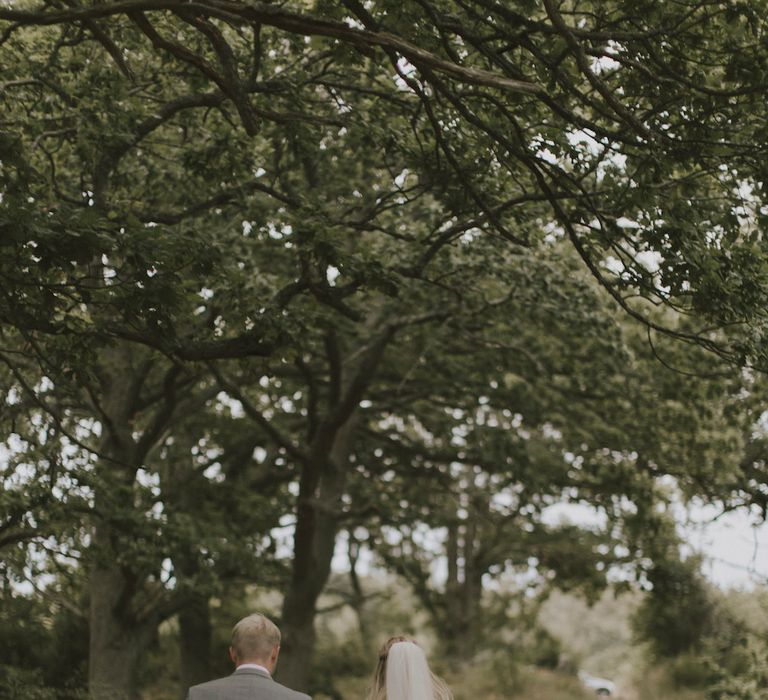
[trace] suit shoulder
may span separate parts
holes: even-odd
[[[196,689],[212,687],[218,686],[222,684],[227,682],[232,676],[225,676],[220,678],[219,678],[192,686],[190,689]]]
[[[194,700],[197,694],[201,693],[203,694],[207,691],[215,690],[228,685],[232,676],[228,677],[223,677],[192,686],[189,690],[189,696]]]
[[[291,689],[281,684],[258,675],[247,675],[239,676],[233,675],[213,680],[191,687],[188,694],[188,700],[206,700],[210,698],[219,698],[228,697],[226,693],[234,688],[241,687],[258,688],[257,698],[263,697],[272,700],[312,700],[309,695]]]

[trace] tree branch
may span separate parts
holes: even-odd
[[[344,23],[286,11],[275,5],[258,2],[243,3],[226,0],[212,0],[208,2],[181,2],[177,0],[121,0],[116,2],[66,10],[48,11],[33,11],[0,7],[0,19],[30,25],[51,25],[121,14],[131,14],[167,10],[183,10],[198,14],[251,24],[255,22],[305,36],[322,36],[339,40],[357,47],[380,47],[394,50],[415,65],[433,70],[460,82],[491,87],[506,91],[528,94],[538,94],[544,92],[542,87],[532,82],[512,79],[483,70],[462,66],[442,58],[394,34],[353,28]],[[217,84],[222,77],[208,66],[199,65]],[[200,62],[184,50],[185,58],[188,62]],[[144,20],[142,28],[146,29],[148,23]]]

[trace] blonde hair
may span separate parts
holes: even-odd
[[[281,635],[279,630],[273,622],[260,613],[254,613],[240,620],[233,628],[231,644],[239,660],[267,660],[275,647],[279,645],[281,640]]]
[[[381,647],[371,686],[368,693],[366,700],[388,700],[386,684],[387,672],[387,663],[392,646],[398,643],[405,642],[419,646],[416,641],[408,637],[400,635],[389,638]],[[432,690],[433,700],[453,700],[453,694],[444,681],[430,670],[429,672],[432,684]],[[391,697],[389,700],[398,700]]]

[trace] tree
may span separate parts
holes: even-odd
[[[340,128],[370,133],[373,148],[410,154],[421,185],[430,188],[448,208],[471,206],[482,229],[524,249],[536,241],[543,221],[553,221],[620,308],[652,329],[709,348],[727,360],[762,364],[761,333],[766,281],[761,267],[762,243],[756,227],[762,219],[762,124],[757,117],[766,57],[752,49],[752,38],[763,30],[760,11],[752,6],[649,2],[640,9],[635,4],[517,3],[420,1],[405,8],[382,1],[367,8],[354,1],[317,7],[205,2],[194,5],[137,0],[91,6],[3,8],[5,52],[25,53],[45,69],[41,79],[25,71],[7,86],[17,95],[42,96],[31,116],[51,113],[58,128],[23,129],[11,119],[18,154],[33,164],[26,149],[57,154],[38,171],[57,187],[60,162],[79,147],[89,151],[80,186],[38,199],[45,212],[56,201],[55,221],[67,222],[69,210],[87,198],[119,220],[131,213],[147,221],[174,223],[226,205],[254,189],[289,206],[308,202],[303,194],[278,190],[226,165],[214,180],[221,185],[211,197],[201,178],[187,177],[180,207],[146,193],[137,198],[129,193],[150,183],[179,181],[164,164],[146,179],[168,151],[157,137],[170,137],[170,152],[182,150],[185,176],[208,171],[199,157],[228,158],[222,135],[236,132],[225,122],[217,146],[202,138],[190,146],[191,129],[176,125],[199,113],[233,115],[253,144],[280,134],[268,147],[279,162],[286,140],[300,151],[309,143],[334,138]],[[266,317],[250,330],[213,345],[186,347],[175,335],[162,335],[148,327],[100,329],[197,357],[214,353],[269,354],[281,341],[280,331]],[[639,296],[707,319],[686,329],[667,327],[634,300]],[[103,75],[96,93],[89,91],[91,121],[73,122],[74,109],[83,108],[81,79],[91,85],[96,73]],[[376,97],[385,121],[377,127],[364,113]],[[17,217],[29,207],[9,201]],[[24,51],[25,41],[38,46],[41,53]],[[173,88],[166,79],[172,72],[181,78]],[[91,59],[69,58],[85,49]],[[136,149],[149,138],[156,147]]]
[[[763,54],[746,43],[762,31],[761,15],[749,7],[683,3],[554,5],[439,2],[293,5],[128,0],[112,4],[0,8],[0,51],[15,73],[4,84],[2,240],[7,254],[0,258],[0,316],[7,328],[7,365],[25,380],[27,400],[50,413],[56,436],[78,419],[101,422],[101,442],[85,441],[100,463],[96,511],[112,508],[112,491],[143,496],[126,522],[102,518],[106,554],[135,527],[143,533],[147,489],[135,477],[165,446],[162,440],[221,388],[247,408],[256,431],[223,447],[237,453],[249,444],[270,447],[264,470],[272,485],[300,475],[293,582],[284,611],[287,668],[304,686],[315,602],[325,580],[337,530],[374,506],[344,501],[358,478],[378,473],[375,441],[404,450],[431,474],[444,474],[461,445],[446,444],[440,460],[423,460],[417,424],[434,437],[454,428],[439,402],[476,419],[466,403],[497,380],[500,400],[525,407],[540,432],[554,414],[574,457],[591,465],[583,488],[605,509],[625,487],[649,502],[655,475],[673,472],[689,492],[729,496],[740,479],[721,457],[734,432],[709,435],[697,430],[721,419],[726,409],[685,413],[690,436],[677,442],[675,430],[648,438],[642,423],[611,426],[614,415],[627,416],[650,373],[644,363],[629,394],[623,381],[625,354],[612,352],[614,316],[584,312],[582,290],[569,287],[572,254],[624,312],[645,326],[654,351],[665,363],[701,373],[706,361],[663,340],[676,338],[730,362],[762,367],[765,296],[762,238],[762,124],[754,115],[763,88]],[[607,368],[585,362],[564,328],[572,325],[612,358]],[[14,538],[32,534],[27,501],[14,492],[5,523]],[[667,421],[683,414],[674,397],[681,383],[657,381]],[[561,306],[569,310],[558,333],[542,333],[548,313]],[[157,550],[133,577],[150,584],[162,557]],[[538,454],[519,481],[536,495]],[[443,369],[448,391],[425,375],[428,364]],[[536,320],[515,345],[506,342],[532,313]],[[707,390],[682,386],[688,402],[702,401]],[[608,399],[588,395],[610,375]],[[563,361],[549,356],[543,337],[563,349]],[[183,546],[176,559],[194,580],[196,559],[186,565]],[[184,513],[189,496],[181,492],[170,504]],[[403,420],[404,430],[384,429],[386,418]],[[263,388],[253,382],[262,376],[279,378]],[[593,406],[586,426],[578,407]],[[53,373],[53,389],[37,383]],[[711,445],[707,460],[690,461]]]
[[[660,368],[657,358],[633,326],[617,322],[588,281],[562,274],[568,264],[552,251],[549,270],[542,253],[537,267],[520,272],[529,280],[496,314],[474,319],[474,340],[466,347],[456,332],[432,349],[409,378],[411,385],[362,459],[383,483],[374,493],[361,484],[353,500],[371,504],[376,528],[370,539],[386,565],[408,579],[431,616],[448,651],[461,656],[474,647],[480,626],[488,637],[483,610],[491,608],[481,582],[508,573],[522,575],[534,568],[555,587],[581,589],[589,597],[606,585],[605,575],[610,566],[631,566],[639,579],[650,575],[646,568],[664,565],[666,555],[645,538],[655,522],[654,510],[665,498],[658,485],[672,477],[685,498],[697,497],[730,504],[745,497],[727,484],[744,484],[736,455],[743,447],[743,437],[756,417],[737,372],[704,381]],[[564,502],[590,504],[605,519],[601,527],[555,526],[545,518],[548,506]],[[579,304],[533,303],[551,283],[550,274],[563,282],[559,292]],[[663,347],[666,359],[678,364],[680,347]],[[705,368],[709,361],[704,354],[697,359]],[[377,397],[385,405],[391,396]]]
[[[673,658],[687,652],[700,649],[713,624],[713,604],[705,581],[700,571],[701,561],[697,558],[682,559],[663,561],[657,558],[649,574],[649,583],[653,588],[638,610],[634,622],[636,631],[640,638],[650,642],[653,654],[660,659]]]

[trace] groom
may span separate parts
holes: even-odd
[[[191,687],[186,700],[312,700],[308,695],[294,691],[272,680],[272,674],[276,666],[280,648],[280,632],[274,623],[261,614],[252,614],[239,621],[233,629],[229,655],[236,667],[234,673],[226,677]]]

